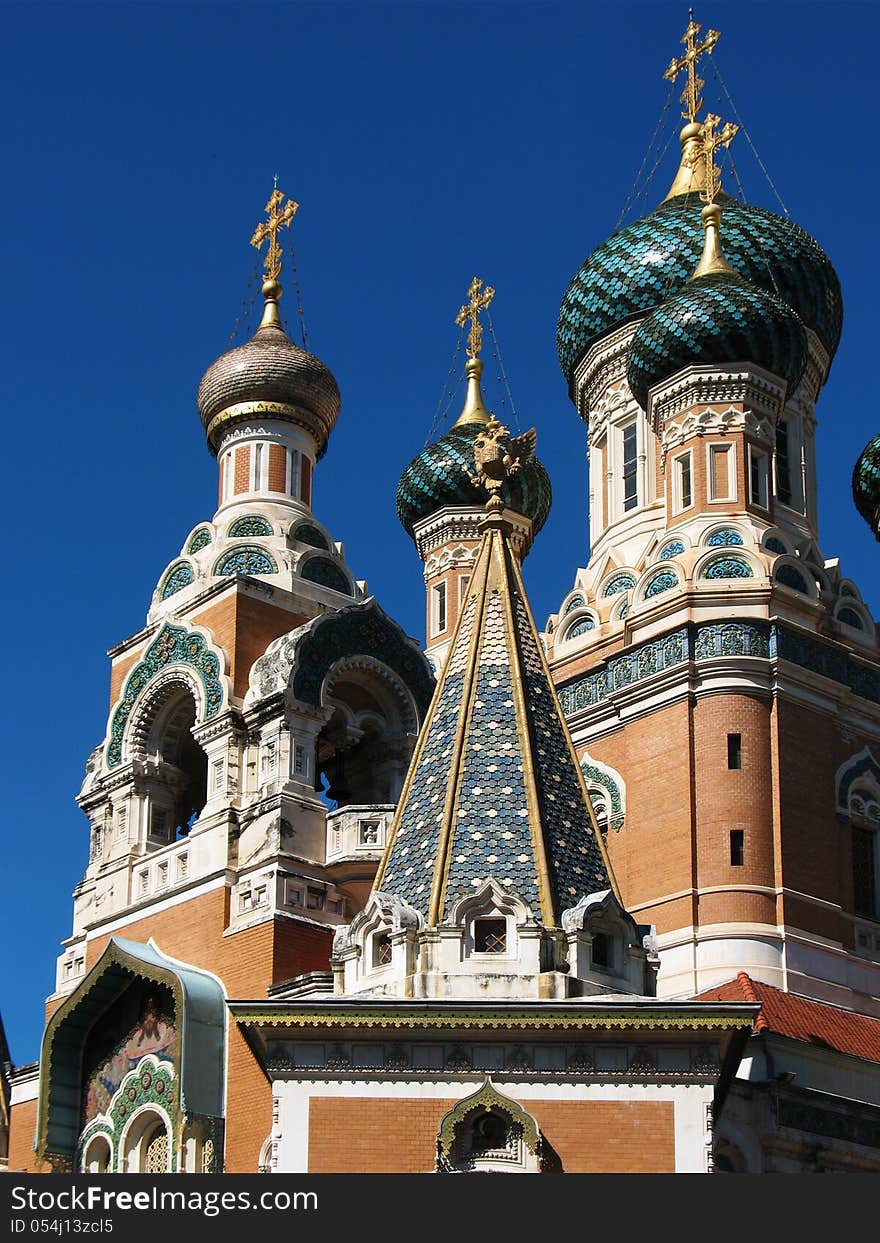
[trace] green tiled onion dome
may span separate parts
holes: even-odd
[[[875,536],[880,540],[880,434],[871,440],[858,458],[853,472],[852,489],[856,508],[874,532]]]
[[[457,424],[435,443],[426,447],[404,470],[397,489],[397,512],[403,526],[411,536],[418,521],[447,506],[470,506],[481,511],[486,503],[486,492],[472,483],[466,472],[475,473],[474,440],[485,425],[478,421]],[[508,479],[501,494],[505,507],[531,518],[535,535],[545,523],[551,506],[551,485],[546,470],[533,456],[519,471]]]
[[[278,314],[277,303],[281,290],[277,282],[266,281],[262,287],[266,303],[262,323],[251,340],[222,354],[205,372],[198,389],[197,405],[210,447],[216,453],[221,439],[232,426],[255,418],[274,418],[295,423],[305,428],[315,439],[319,458],[323,454],[340,410],[341,398],[335,378],[323,362],[289,340]]]
[[[622,228],[592,252],[574,276],[563,298],[558,318],[557,343],[561,368],[571,389],[574,368],[586,349],[617,326],[656,307],[688,281],[700,257],[702,238],[700,223],[702,202],[698,193],[687,193],[668,199],[650,214]],[[837,348],[842,326],[842,298],[839,281],[830,261],[816,241],[796,224],[771,212],[721,195],[718,202],[724,209],[724,253],[730,265],[753,285],[782,298],[809,328],[814,330],[831,357]]]
[[[650,313],[641,323],[629,346],[627,376],[631,391],[642,408],[646,408],[649,389],[695,362],[720,365],[750,362],[787,381],[791,392],[802,377],[807,357],[807,345],[803,327],[797,315],[778,297],[752,285],[737,274],[720,272],[696,278]],[[725,253],[728,234],[725,227]]]

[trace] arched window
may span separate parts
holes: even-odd
[[[864,787],[857,786],[850,792],[849,807],[852,837],[853,909],[855,914],[870,919],[880,921],[880,802],[874,790]]]
[[[110,1170],[111,1150],[108,1138],[102,1134],[97,1134],[89,1141],[83,1154],[82,1167],[83,1172],[98,1174],[106,1173]]]
[[[319,557],[312,557],[305,564],[301,572],[301,576],[304,580],[311,581],[346,595],[352,595],[351,587],[347,578],[340,568],[327,558]]]
[[[141,1172],[154,1174],[165,1173],[168,1167],[168,1132],[162,1121],[156,1123],[144,1137],[142,1144],[142,1151]]]
[[[187,834],[207,800],[208,758],[192,734],[197,712],[196,704],[189,686],[183,681],[174,680],[162,687],[148,708],[141,748],[145,756],[157,761],[157,769],[150,796],[150,837],[160,843]]]

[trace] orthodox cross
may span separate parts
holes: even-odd
[[[482,330],[479,320],[479,312],[488,307],[495,295],[495,290],[490,286],[483,286],[483,282],[478,277],[474,277],[468,291],[468,303],[462,306],[456,318],[456,324],[462,327],[470,320],[467,352],[470,358],[476,358],[479,354],[482,347]]]
[[[663,76],[666,81],[674,82],[680,72],[684,69],[687,73],[687,81],[680,100],[684,106],[682,116],[692,123],[696,121],[697,115],[703,106],[702,93],[705,82],[697,76],[696,68],[699,58],[705,53],[710,55],[720,36],[720,31],[708,30],[702,43],[697,43],[697,37],[702,29],[701,25],[694,22],[692,8],[689,12],[689,24],[681,41],[686,47],[685,55],[677,59],[673,58]]]
[[[268,221],[260,223],[253,234],[250,244],[259,250],[267,237],[271,240],[264,262],[264,268],[267,280],[277,280],[282,268],[282,252],[277,240],[278,231],[284,226],[289,226],[298,209],[299,204],[289,199],[283,208],[279,208],[285,197],[284,193],[277,188],[277,177],[276,184],[264,210],[268,215]]]
[[[715,133],[721,119],[715,114],[707,114],[699,139],[705,163],[705,188],[700,191],[700,197],[707,203],[714,203],[721,188],[721,173],[715,162],[716,151],[721,147],[729,147],[740,126],[726,121],[721,130]]]

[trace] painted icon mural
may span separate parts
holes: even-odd
[[[87,1043],[83,1089],[83,1124],[87,1123],[100,1114],[106,1112],[115,1093],[127,1073],[136,1067],[145,1055],[150,1054],[160,1061],[175,1061],[177,1046],[173,997],[165,986],[140,984],[130,988],[107,1013],[98,1030],[92,1033]]]

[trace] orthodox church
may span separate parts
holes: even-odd
[[[475,277],[457,319],[467,338],[464,403],[456,423],[401,471],[397,510],[425,568],[425,647],[389,618],[312,506],[312,483],[340,412],[341,395],[329,367],[289,338],[281,318],[282,236],[298,207],[275,188],[251,243],[265,249],[262,320],[252,339],[217,358],[200,381],[197,408],[219,475],[217,512],[191,529],[153,591],[145,626],[113,648],[107,733],[89,756],[79,802],[90,827],[89,863],[74,892],[73,928],[59,959],[39,1062],[7,1072],[9,1169],[170,1172],[724,1172],[880,1170],[880,659],[874,622],[855,583],[819,549],[815,409],[841,334],[842,297],[835,271],[819,245],[793,221],[726,195],[717,160],[738,129],[704,110],[697,67],[720,37],[691,21],[666,78],[685,78],[680,168],[664,201],[594,249],[572,278],[559,311],[556,343],[571,399],[589,434],[591,555],[552,616],[537,626],[520,573],[551,508],[551,481],[536,455],[541,429],[513,437],[484,404],[481,322],[495,291]],[[866,448],[853,472],[856,506],[880,534],[880,437]]]

